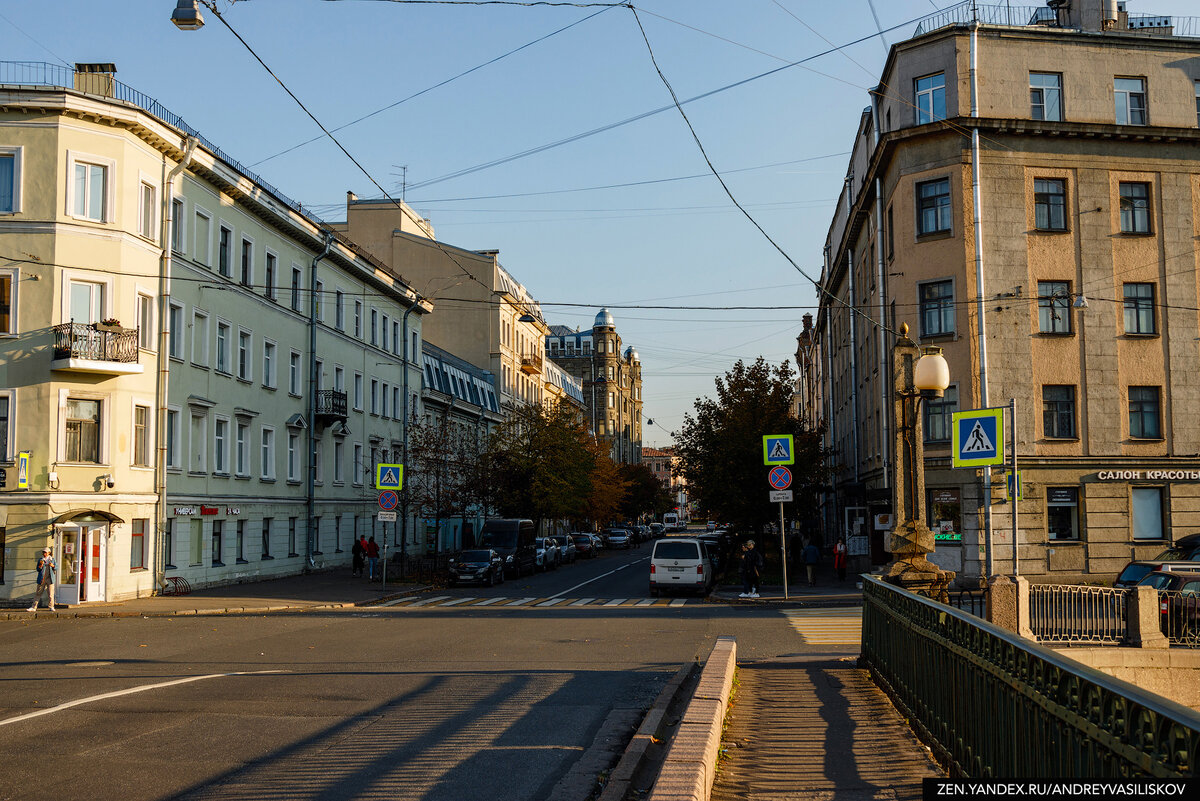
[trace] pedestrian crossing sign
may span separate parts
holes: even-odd
[[[764,465],[789,465],[794,464],[794,443],[792,435],[765,435],[763,441]]]
[[[385,464],[381,463],[376,466],[376,488],[382,490],[391,490],[398,491],[402,489],[403,477],[403,464]]]
[[[954,467],[975,467],[1002,464],[1004,460],[1003,435],[1003,407],[956,412],[952,415],[952,462]]]

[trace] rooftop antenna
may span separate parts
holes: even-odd
[[[400,183],[401,193],[401,201],[403,202],[407,201],[405,197],[407,180],[407,165],[393,165],[394,168],[400,170],[401,179]]]

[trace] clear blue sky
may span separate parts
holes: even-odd
[[[399,198],[403,171],[407,167],[406,201],[433,222],[439,239],[468,249],[499,249],[501,262],[541,301],[548,322],[589,328],[599,307],[609,305],[625,342],[640,351],[644,370],[644,413],[658,424],[644,428],[646,445],[666,445],[687,411],[737,359],[792,360],[804,310],[623,309],[618,306],[813,306],[814,289],[733,206],[710,173],[680,114],[673,109],[457,178],[445,176],[624,121],[670,104],[670,95],[655,71],[633,13],[627,8],[405,4],[383,0],[217,0],[225,19],[328,129],[390,107],[334,135],[388,192]],[[0,34],[5,60],[116,63],[120,81],[150,95],[276,187],[330,221],[344,219],[345,191],[379,197],[370,180],[326,138],[278,155],[321,133],[237,39],[207,11],[203,30],[180,32],[168,20],[175,0],[0,0]],[[819,277],[824,238],[846,168],[849,145],[886,55],[878,37],[684,106],[700,139],[736,197],[780,246],[813,277]],[[847,0],[640,0],[639,15],[660,67],[681,99],[694,97],[877,33],[876,19],[885,30],[951,4],[937,0]],[[1196,14],[1185,0],[1130,0],[1132,13]],[[914,24],[884,34],[887,43],[909,38]],[[430,88],[498,57],[504,58],[439,87]]]

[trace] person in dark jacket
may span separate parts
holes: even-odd
[[[745,598],[759,598],[759,582],[764,563],[761,553],[757,551],[753,540],[747,540],[743,547],[741,569],[744,591],[738,597]]]
[[[363,572],[364,566],[365,550],[363,537],[354,541],[352,548],[352,576],[361,576]]]
[[[45,547],[37,564],[37,588],[33,603],[26,611],[36,611],[43,592],[47,593],[49,610],[55,612],[55,586],[57,574],[57,566],[49,547]]]
[[[806,569],[808,582],[809,586],[815,586],[815,581],[816,569],[820,559],[820,552],[818,547],[811,539],[803,550],[803,559]]]
[[[368,578],[373,581],[378,570],[380,550],[373,535],[365,545],[368,568]]]

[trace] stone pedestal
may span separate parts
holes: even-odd
[[[933,551],[934,535],[922,522],[909,520],[897,525],[892,531],[892,551],[894,559],[882,579],[915,593],[944,603],[948,601],[948,587],[957,575],[952,571],[947,571],[928,561],[926,554]]]

